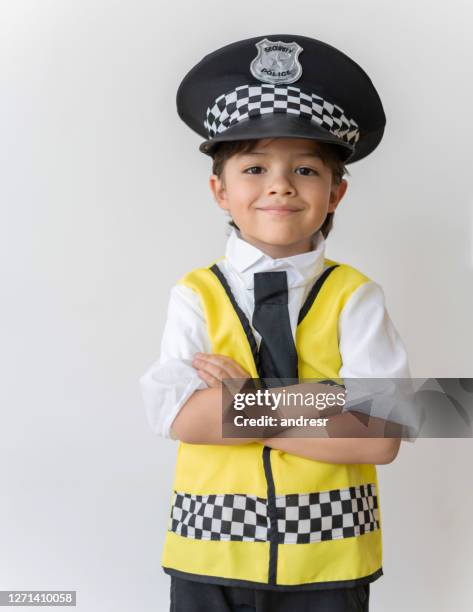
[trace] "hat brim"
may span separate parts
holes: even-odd
[[[347,162],[354,152],[354,147],[350,145],[309,119],[298,115],[293,115],[286,113],[268,113],[268,114],[251,117],[240,122],[228,128],[223,132],[218,134],[211,139],[202,142],[199,148],[201,152],[213,157],[216,149],[220,143],[241,140],[257,140],[265,138],[294,138],[309,139],[334,145],[338,148],[342,161]]]

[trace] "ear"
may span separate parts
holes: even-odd
[[[329,203],[328,212],[334,212],[344,195],[346,191],[348,186],[348,182],[343,178],[339,185],[332,186]]]
[[[223,180],[216,175],[212,174],[209,179],[209,185],[214,197],[215,201],[218,203],[219,207],[225,210],[229,210],[229,208],[226,197],[226,193],[224,185]]]

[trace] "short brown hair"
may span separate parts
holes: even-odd
[[[225,163],[229,158],[239,153],[244,153],[252,151],[260,140],[252,139],[250,140],[240,140],[223,142],[216,147],[213,154],[213,159],[212,172],[220,178],[223,172]],[[335,145],[330,144],[317,141],[318,147],[323,163],[331,169],[332,173],[332,180],[335,185],[339,185],[346,174],[350,175],[339,154],[339,148]],[[320,228],[324,237],[327,237],[333,225],[334,212],[329,212]],[[229,223],[230,226],[239,229],[232,219]]]

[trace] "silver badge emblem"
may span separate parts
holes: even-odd
[[[295,42],[287,43],[279,41],[275,42],[269,40],[265,38],[257,43],[258,54],[251,63],[250,70],[253,76],[260,81],[275,84],[288,83],[292,83],[298,80],[302,73],[302,66],[298,60],[298,56],[303,48]]]

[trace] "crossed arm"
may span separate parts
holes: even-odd
[[[184,442],[194,444],[212,444],[225,445],[246,444],[250,442],[256,442],[269,447],[314,460],[335,463],[387,464],[394,460],[399,450],[400,438],[367,437],[315,438],[302,437],[238,438],[222,438],[222,378],[249,378],[249,374],[235,362],[228,357],[221,355],[197,353],[192,363],[209,388],[195,391],[183,406],[174,420],[171,429],[171,436]],[[336,427],[338,431],[359,431],[362,437],[367,430],[350,411],[330,418],[331,425]],[[370,417],[374,421],[379,421],[382,426],[381,420]]]

